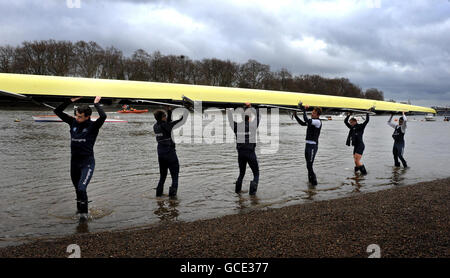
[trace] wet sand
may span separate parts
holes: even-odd
[[[106,257],[199,258],[277,258],[322,257],[368,257],[367,247],[372,244],[380,245],[381,257],[450,257],[450,178],[426,182],[338,199],[314,202],[275,209],[269,209],[211,219],[192,222],[168,222],[139,229],[85,234],[81,234],[50,240],[37,240],[31,243],[0,249],[0,257],[69,257],[66,251],[68,244],[78,244],[81,249],[81,257]]]

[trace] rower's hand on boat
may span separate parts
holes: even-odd
[[[101,98],[100,96],[96,96],[95,101],[94,99],[94,104],[96,104],[100,102]]]
[[[74,97],[76,98],[71,98],[71,101],[74,102],[82,98],[83,97]]]
[[[300,101],[298,104],[298,108],[301,108],[299,109],[304,110],[304,107],[302,102]]]
[[[369,110],[370,112],[374,112],[375,110],[375,106],[372,106]]]

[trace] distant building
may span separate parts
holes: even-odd
[[[446,116],[450,115],[450,106],[432,106],[431,108],[435,109],[437,113],[437,115],[442,115],[440,116],[444,115]]]

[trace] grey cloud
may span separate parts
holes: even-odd
[[[185,1],[105,0],[82,0],[82,9],[68,9],[64,1],[19,1],[12,2],[0,1],[0,27],[0,43],[16,45],[26,40],[62,39],[67,40],[93,40],[104,46],[114,45],[128,55],[138,48],[151,52],[158,50],[166,54],[183,54],[195,59],[215,57],[240,62],[252,59],[268,64],[275,70],[285,67],[295,74],[319,74],[330,77],[346,77],[363,88],[375,87],[384,91],[387,98],[416,100],[422,102],[450,102],[450,35],[450,4],[447,0],[381,1],[380,8],[370,8],[363,4],[371,0],[354,1],[355,9],[347,14],[324,14],[309,8],[312,1],[269,9],[255,3],[224,1],[189,0]],[[310,52],[305,46],[296,46],[292,43],[306,38],[311,38],[323,42],[326,46],[323,50]],[[175,18],[153,19],[161,10],[171,10]],[[181,15],[187,22],[185,26],[177,21]],[[321,1],[326,4],[333,1]]]

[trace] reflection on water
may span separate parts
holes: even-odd
[[[352,148],[345,145],[348,130],[342,121],[327,121],[323,123],[319,146],[314,166],[319,184],[314,188],[309,186],[304,156],[305,139],[305,128],[300,126],[286,115],[281,115],[279,146],[277,153],[267,154],[260,151],[264,144],[258,144],[257,152],[260,169],[260,181],[256,196],[249,196],[247,187],[241,194],[234,194],[234,183],[239,173],[235,143],[199,144],[177,144],[177,151],[180,163],[178,200],[170,200],[167,196],[170,179],[166,181],[164,198],[155,198],[155,188],[159,179],[159,172],[153,128],[154,120],[151,113],[139,115],[120,115],[127,123],[106,123],[100,131],[95,148],[96,160],[95,173],[88,187],[91,219],[80,226],[76,217],[75,193],[70,178],[70,139],[67,126],[62,123],[33,123],[31,116],[46,113],[42,111],[0,111],[0,247],[31,238],[127,228],[168,221],[191,221],[250,211],[347,196],[353,193],[364,193],[417,182],[448,177],[450,125],[439,118],[436,122],[410,121],[406,135],[405,157],[410,167],[406,169],[393,167],[391,129],[386,123],[388,117],[372,117],[364,136],[366,148],[362,161],[367,168],[368,176],[354,175]],[[251,171],[247,171],[244,184],[248,185],[252,177]],[[109,113],[112,118],[119,115]]]
[[[391,183],[394,185],[398,185],[402,183],[405,179],[405,175],[409,168],[397,167],[394,166],[392,170],[392,174]]]
[[[244,213],[250,210],[250,209],[254,209],[258,208],[260,203],[258,198],[257,195],[250,195],[246,194],[246,191],[243,191],[239,194],[235,194],[239,196],[236,202],[238,211],[241,213]]]
[[[179,202],[177,199],[167,199],[158,198],[157,203],[158,207],[154,212],[155,216],[156,214],[160,220],[161,221],[170,221],[177,220],[179,213],[177,209]]]
[[[79,221],[79,222],[76,228],[76,234],[89,233],[89,227],[88,222],[90,221]]]
[[[318,187],[310,184],[308,184],[308,190],[304,191],[308,194],[307,195],[306,197],[302,197],[303,199],[312,201],[314,200],[314,196],[317,194],[316,187]]]
[[[357,173],[352,177],[348,179],[351,181],[351,184],[354,189],[352,191],[352,193],[357,193],[361,192],[361,189],[364,185],[364,180],[365,180],[364,176],[358,173]]]

